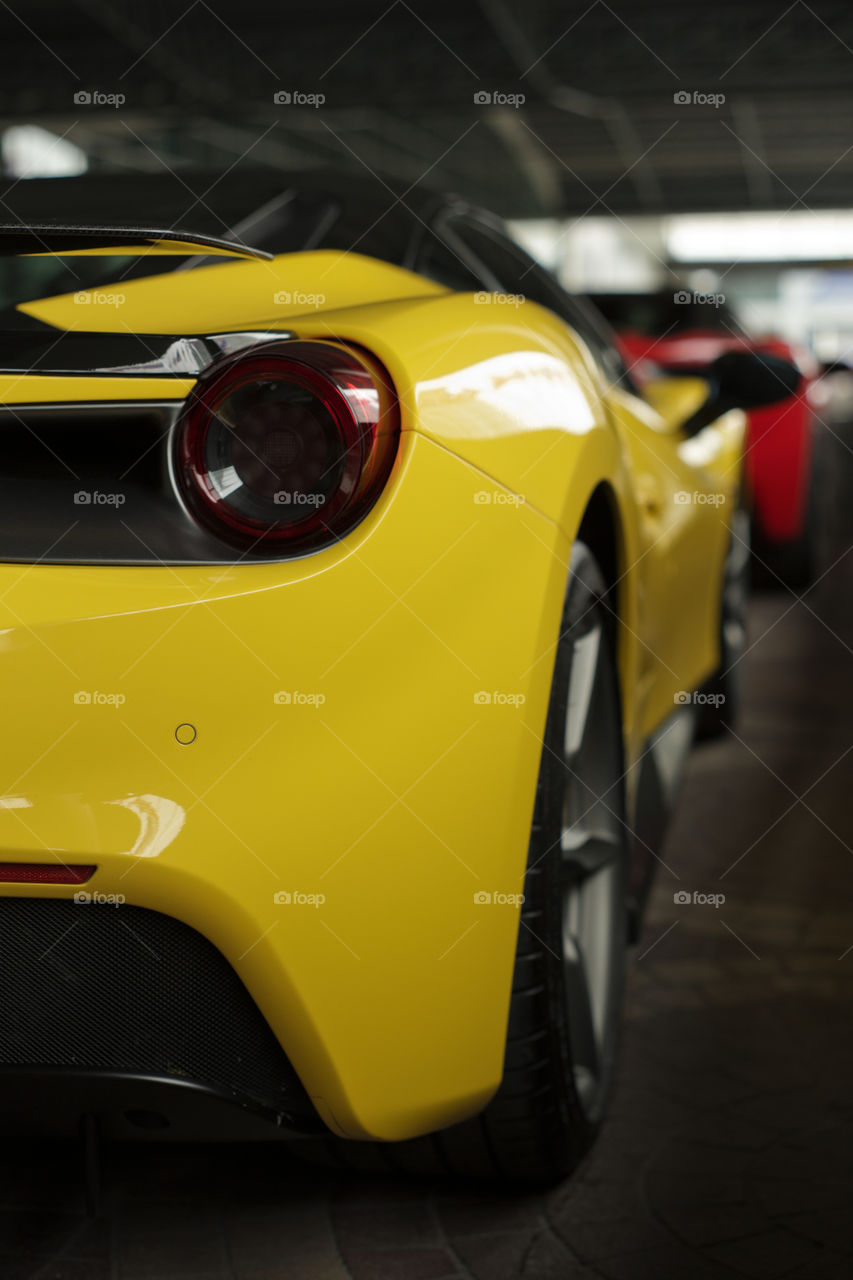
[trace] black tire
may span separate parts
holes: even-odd
[[[741,659],[745,653],[747,642],[747,614],[750,586],[750,521],[745,511],[739,509],[735,512],[725,566],[720,608],[720,666],[700,691],[696,731],[697,737],[704,740],[716,737],[737,724],[742,697]]]
[[[815,540],[811,529],[807,527],[799,538],[784,543],[767,545],[762,558],[766,567],[760,576],[760,581],[766,589],[775,590],[786,588],[796,593],[804,591],[815,578],[816,555]]]
[[[423,1138],[399,1144],[361,1144],[329,1139],[324,1144],[340,1164],[362,1168],[386,1168],[513,1180],[557,1180],[570,1172],[588,1148],[602,1120],[611,1085],[618,1038],[627,940],[627,830],[625,824],[622,739],[618,683],[603,579],[589,550],[579,542],[574,548],[556,658],[535,803],[512,988],[503,1082],[494,1098],[480,1116]]]

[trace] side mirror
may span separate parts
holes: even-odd
[[[683,424],[683,430],[688,434],[693,434],[722,414],[732,409],[752,409],[782,401],[796,394],[802,381],[800,371],[789,361],[770,354],[746,351],[732,351],[719,356],[709,367],[707,377],[711,389],[707,400],[697,412]]]
[[[731,408],[753,408],[775,403],[796,394],[802,381],[799,370],[789,361],[767,353],[733,351],[722,355],[713,362],[709,371],[709,379],[716,390],[717,399]]]

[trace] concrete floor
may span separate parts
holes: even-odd
[[[661,870],[631,968],[620,1075],[610,1118],[594,1150],[576,1176],[549,1194],[502,1195],[465,1186],[357,1177],[296,1166],[279,1148],[127,1148],[110,1152],[103,1215],[91,1222],[84,1215],[76,1151],[61,1145],[7,1145],[0,1169],[0,1277],[5,1280],[439,1280],[450,1278],[557,1280],[706,1280],[735,1277],[847,1280],[853,1273],[853,791],[853,554],[853,522],[837,496],[853,492],[852,456],[844,443],[831,443],[834,494],[823,578],[801,602],[783,591],[763,595],[753,604],[745,713],[737,737],[696,751],[664,856],[673,874]],[[726,894],[723,906],[677,906],[672,897],[680,889]]]

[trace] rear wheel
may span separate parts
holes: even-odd
[[[587,547],[576,543],[558,643],[531,834],[512,989],[503,1082],[482,1115],[429,1136],[401,1144],[326,1143],[341,1163],[366,1168],[388,1167],[511,1179],[555,1179],[568,1174],[590,1145],[603,1116],[611,1086],[620,1020],[627,933],[626,888],[627,844],[623,792],[623,758],[618,684],[601,574]]]

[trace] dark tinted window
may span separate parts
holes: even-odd
[[[481,262],[492,279],[489,284],[509,293],[521,295],[550,310],[571,327],[587,345],[609,381],[632,387],[631,381],[608,327],[585,300],[568,294],[553,276],[498,228],[462,214],[447,219],[445,225],[448,236],[457,239]]]
[[[472,255],[482,267],[483,282],[487,287],[496,288],[509,293],[525,293],[520,283],[531,261],[518,246],[504,236],[499,229],[486,224],[472,217],[461,215],[452,215],[440,220],[439,229],[444,235],[451,247],[458,246],[462,253]]]
[[[425,236],[418,248],[412,270],[448,288],[461,292],[477,291],[484,288],[484,282],[461,257],[431,233]]]

